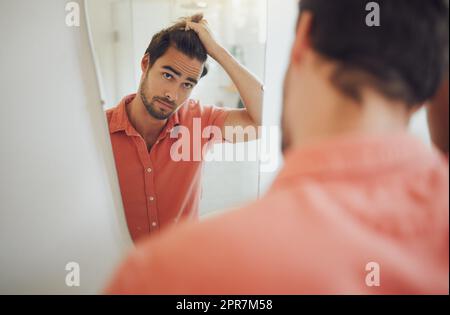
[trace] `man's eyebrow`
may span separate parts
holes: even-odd
[[[161,68],[168,70],[172,72],[179,77],[181,77],[181,72],[178,71],[173,68],[174,67],[168,66],[164,66]],[[190,83],[198,84],[198,80],[195,79],[191,77],[189,77],[185,80],[192,82]]]
[[[188,76],[187,81],[189,81],[195,84],[195,85],[199,83],[198,82],[196,79],[189,77]]]
[[[173,72],[173,73],[179,77],[181,76],[181,73],[178,71],[174,69],[170,66],[163,66],[162,68]]]

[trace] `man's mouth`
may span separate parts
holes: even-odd
[[[166,102],[160,100],[156,100],[156,102],[157,102],[164,108],[169,110],[173,110],[173,107],[175,106],[169,105],[171,104],[165,103]]]

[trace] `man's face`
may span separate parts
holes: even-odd
[[[196,59],[192,59],[182,53],[175,48],[170,47],[163,56],[160,57],[147,72],[141,82],[140,91],[140,97],[149,114],[156,119],[161,120],[166,120],[180,108],[188,99],[201,76],[203,69],[203,63]]]

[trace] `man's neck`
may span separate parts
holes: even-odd
[[[293,144],[296,146],[303,146],[309,143],[347,134],[391,134],[407,130],[408,121],[410,114],[403,104],[396,102],[390,102],[374,93],[369,92],[364,94],[364,100],[362,104],[357,104],[333,91],[322,86],[316,93],[303,95],[302,103],[311,106],[306,111],[299,113],[297,117],[306,117],[300,121],[299,120],[293,135]]]
[[[161,131],[165,126],[168,120],[158,120],[153,117],[149,115],[138,93],[127,107],[127,112],[130,122],[136,130],[145,140],[155,138],[157,138]]]

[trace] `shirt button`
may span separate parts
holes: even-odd
[[[150,201],[154,201],[155,198],[153,197],[149,197]]]
[[[152,222],[152,226],[155,227],[157,226],[157,223],[156,222]]]
[[[152,171],[151,167],[150,169],[149,167],[147,170],[148,173],[151,173]]]

